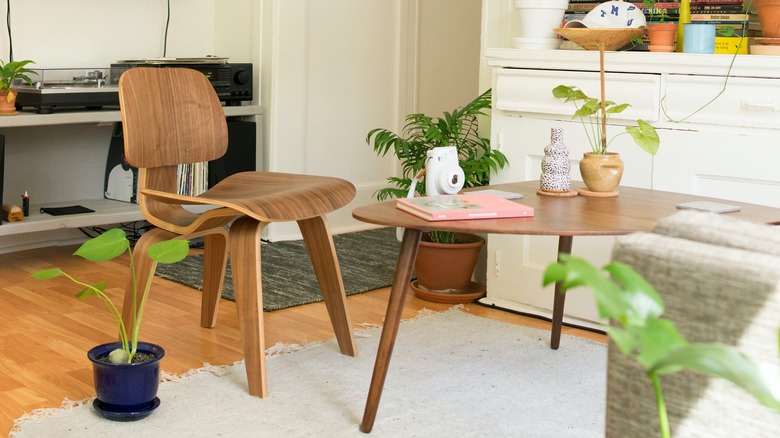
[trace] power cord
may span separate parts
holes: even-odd
[[[7,29],[9,45],[9,62],[13,62],[13,46],[12,42],[11,21],[11,15],[10,0],[7,0]]]

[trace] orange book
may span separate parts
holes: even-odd
[[[487,219],[521,217],[531,217],[535,214],[533,208],[495,195],[487,194],[459,194],[457,195],[445,195],[425,197],[401,198],[397,200],[396,207],[404,211],[429,221],[436,221],[476,219]]]

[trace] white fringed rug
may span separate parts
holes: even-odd
[[[604,437],[606,345],[564,335],[559,351],[549,349],[549,332],[473,316],[455,309],[441,313],[428,312],[401,325],[373,432],[367,436],[396,437]],[[111,422],[96,415],[88,401],[64,403],[61,409],[41,409],[18,419],[10,437],[102,437],[111,436],[188,437],[366,437],[359,430],[380,332],[376,327],[358,333],[359,359],[341,355],[334,340],[274,353],[268,360],[270,398],[261,399],[248,396],[243,362],[223,367],[208,366],[179,376],[167,376],[159,391],[161,406],[147,418],[136,422]]]

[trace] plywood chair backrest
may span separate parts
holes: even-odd
[[[119,81],[119,97],[125,141],[125,158],[130,165],[140,168],[154,168],[214,160],[224,155],[227,149],[228,134],[224,112],[211,83],[201,72],[184,68],[163,68],[135,67],[123,73]]]

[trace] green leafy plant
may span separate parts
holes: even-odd
[[[441,117],[433,117],[420,113],[406,115],[406,124],[402,132],[398,134],[384,128],[370,129],[365,142],[370,145],[378,156],[384,156],[391,151],[401,161],[402,173],[401,177],[390,177],[386,179],[393,187],[380,189],[374,194],[377,200],[384,201],[391,198],[406,197],[413,182],[424,169],[428,151],[433,148],[443,146],[453,146],[457,147],[459,164],[464,172],[464,188],[478,187],[488,184],[491,173],[503,168],[508,164],[508,160],[502,152],[490,148],[490,140],[479,135],[479,117],[488,115],[484,111],[491,108],[492,89],[488,89],[472,101],[465,105],[450,112],[444,112]],[[431,241],[438,243],[451,243],[455,240],[452,232],[435,232],[431,234]],[[425,197],[424,176],[416,186],[416,192]]]
[[[387,177],[388,182],[395,187],[379,189],[374,195],[379,201],[406,196],[416,175],[425,168],[428,150],[441,146],[457,146],[459,163],[465,174],[464,189],[488,184],[490,173],[502,168],[508,163],[503,153],[490,147],[490,140],[479,135],[478,117],[487,115],[484,110],[491,108],[491,89],[489,89],[466,105],[449,112],[444,112],[443,117],[433,117],[420,113],[406,115],[406,124],[400,135],[383,128],[376,128],[369,131],[366,141],[379,156],[384,156],[391,150],[400,161],[402,166],[402,177]],[[425,196],[425,184],[417,184],[417,192]]]
[[[545,285],[561,281],[563,291],[578,286],[589,286],[593,292],[600,316],[614,323],[607,328],[607,334],[621,353],[634,360],[642,366],[654,389],[662,437],[670,437],[670,428],[659,376],[685,370],[690,370],[729,380],[752,395],[763,404],[780,412],[780,400],[765,380],[756,364],[734,347],[719,343],[689,343],[678,331],[672,321],[661,317],[665,307],[660,295],[646,280],[629,266],[619,262],[611,262],[600,271],[584,259],[562,254],[559,262],[550,264],[545,271],[543,281]]]
[[[14,61],[5,63],[0,59],[0,88],[6,92],[10,90],[13,85],[15,80],[20,79],[29,85],[32,85],[32,80],[29,75],[37,75],[38,73],[34,70],[25,67],[34,62],[30,60]]]
[[[579,119],[582,124],[591,147],[592,152],[596,154],[607,154],[608,145],[617,137],[624,134],[629,134],[637,145],[652,156],[657,153],[660,144],[660,140],[654,127],[641,119],[637,120],[637,126],[629,126],[622,132],[607,140],[606,129],[607,122],[610,116],[622,112],[631,105],[627,104],[617,104],[613,101],[601,100],[587,96],[581,89],[575,86],[558,85],[552,91],[553,96],[560,99],[564,99],[565,103],[573,102],[576,110],[571,119]],[[602,90],[604,85],[602,80]]]
[[[189,249],[188,240],[172,240],[160,242],[150,246],[147,251],[147,255],[153,260],[152,268],[147,282],[143,286],[140,304],[136,306],[138,293],[138,288],[131,247],[124,231],[114,228],[86,242],[77,249],[73,254],[90,261],[98,262],[111,260],[127,252],[130,259],[129,265],[132,282],[133,304],[133,328],[132,333],[128,333],[120,312],[105,292],[106,284],[104,280],[91,284],[76,279],[59,268],[45,269],[32,274],[33,278],[45,280],[63,276],[84,288],[75,295],[82,300],[95,296],[105,303],[117,327],[122,348],[110,352],[109,359],[112,363],[131,363],[137,349],[139,331],[145,305],[147,301],[155,269],[158,263],[164,263],[168,264],[178,262],[188,255]]]

